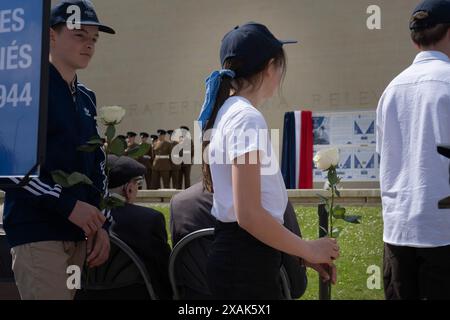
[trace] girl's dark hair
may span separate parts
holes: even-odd
[[[241,77],[231,78],[225,76],[222,80],[218,92],[211,117],[207,122],[203,131],[202,156],[203,188],[213,194],[214,191],[209,164],[204,161],[205,153],[210,143],[210,137],[205,137],[205,132],[213,127],[219,111],[222,106],[229,97],[233,90],[233,95],[239,94],[244,88],[245,90],[247,84],[257,89],[259,89],[263,81],[263,72],[267,67],[273,58],[274,63],[282,68],[282,79],[284,79],[286,72],[287,59],[283,48],[280,48],[273,56],[268,59],[257,68],[250,75]],[[223,68],[233,70],[238,74],[243,64],[238,58],[231,58],[225,61]]]

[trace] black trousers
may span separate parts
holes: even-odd
[[[385,244],[384,251],[384,289],[386,299],[391,300],[450,300],[450,246],[423,249],[421,248],[403,247]]]
[[[264,244],[239,227],[238,223],[225,223],[217,222],[215,230],[215,240],[212,246],[208,260],[207,269],[208,286],[215,300],[278,300],[282,299],[282,293],[280,281],[281,253],[278,251]]]
[[[179,181],[179,189],[183,189],[183,188],[182,184],[184,179],[184,189],[188,189],[191,185],[190,177],[191,175],[191,165],[182,165],[181,167]]]

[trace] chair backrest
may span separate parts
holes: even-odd
[[[193,232],[186,236],[176,244],[172,251],[169,262],[169,277],[172,288],[174,300],[190,299],[188,300],[203,299],[210,299],[211,295],[206,280],[206,266],[210,247],[214,239],[214,227]]]
[[[83,270],[81,284],[82,288],[77,294],[77,299],[94,299],[101,298],[102,291],[115,292],[110,296],[115,299],[117,294],[128,292],[124,289],[143,284],[144,283],[146,293],[150,299],[157,300],[158,298],[152,286],[150,277],[145,265],[137,254],[124,242],[115,235],[110,233],[110,238],[111,246],[109,258],[102,266],[88,270],[86,265]],[[87,290],[90,294],[85,294]]]
[[[196,231],[191,233],[186,236],[176,244],[172,251],[169,262],[169,276],[174,298],[174,300],[184,300],[211,299],[212,297],[206,279],[206,267],[209,251],[214,239],[214,228],[209,228]],[[280,283],[284,297],[288,300],[292,299],[290,291],[289,278],[283,265],[280,269]]]

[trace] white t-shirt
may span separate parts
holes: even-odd
[[[377,151],[381,156],[380,178],[383,208],[384,230],[384,242],[394,245],[424,248],[450,245],[450,210],[438,210],[438,201],[450,195],[449,176],[449,160],[437,153],[437,144],[450,144],[450,60],[444,53],[433,51],[426,51],[419,54],[412,65],[391,82],[382,96],[377,109]]]
[[[266,210],[278,221],[283,224],[288,200],[286,188],[281,174],[278,161],[270,140],[270,134],[263,115],[246,99],[242,97],[230,97],[220,109],[213,128],[209,150],[209,160],[214,190],[212,215],[221,222],[229,223],[237,221],[233,200],[232,183],[232,164],[235,159],[247,153],[259,150],[261,158],[261,205]]]

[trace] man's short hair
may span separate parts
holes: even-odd
[[[59,34],[63,30],[66,25],[64,23],[60,23],[60,24],[55,25],[50,28],[55,31],[55,32]]]
[[[430,25],[424,24],[423,28],[418,27],[411,29],[411,38],[414,43],[421,47],[429,47],[436,44],[443,39],[446,35],[450,27],[450,23],[445,23],[428,26]],[[422,20],[428,20],[428,12],[419,11],[412,16],[410,23],[412,25],[416,25],[420,26]]]

